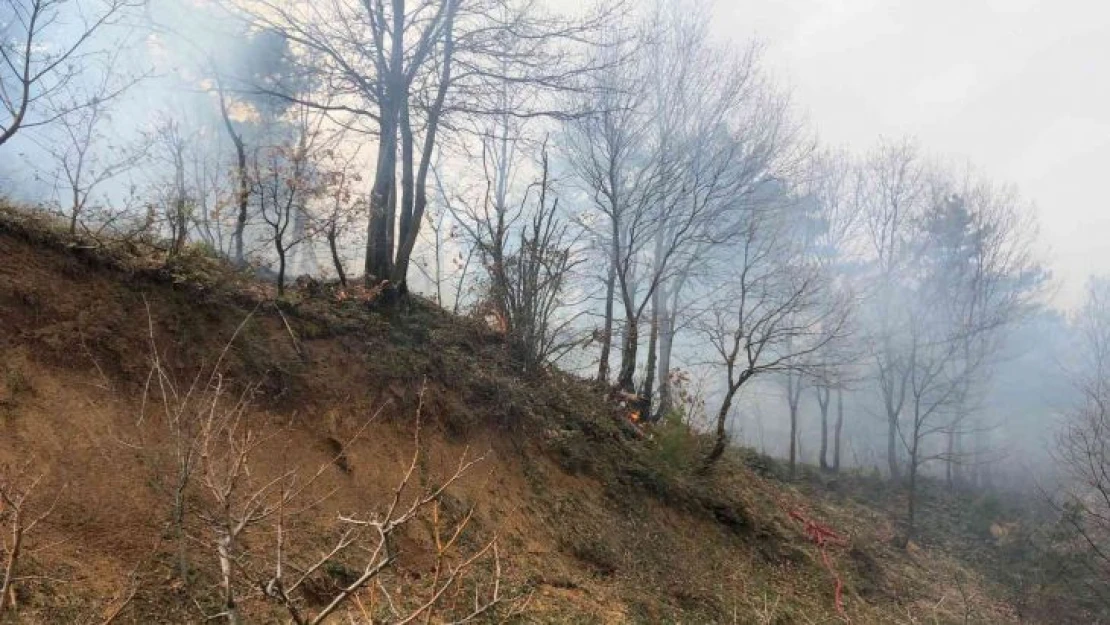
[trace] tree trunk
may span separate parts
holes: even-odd
[[[390,235],[390,247],[395,254],[388,277],[401,293],[407,292],[407,279],[408,261],[412,251],[407,244],[410,234],[416,234],[413,222],[415,200],[414,193],[415,182],[413,133],[409,116],[409,107],[407,101],[402,104],[400,116],[401,158],[401,166],[399,228],[399,237],[395,241],[392,229]],[[396,200],[393,205],[396,212]],[[412,240],[415,244],[415,235]]]
[[[172,237],[170,255],[175,256],[182,251],[186,240],[187,232],[187,202],[185,180],[185,169],[183,148],[178,147],[175,155],[175,195],[173,207],[173,213],[170,218],[171,222]]]
[[[946,486],[950,491],[954,486],[954,477],[953,473],[954,461],[954,444],[955,432],[952,430],[947,433],[946,442],[945,474]]]
[[[217,549],[221,571],[221,589],[223,596],[223,608],[226,621],[229,625],[239,625],[240,621],[232,584],[233,567],[232,560],[233,540],[230,534],[225,531],[218,539]]]
[[[385,237],[385,248],[390,255],[387,272],[381,279],[390,279],[394,270],[394,256],[396,231],[398,196],[398,180],[394,173],[393,180],[393,184],[390,186],[387,204],[387,209],[388,219],[385,225],[386,232]]]
[[[427,204],[427,179],[431,166],[439,124],[452,76],[452,65],[454,49],[453,27],[455,15],[460,3],[454,0],[448,7],[444,23],[443,60],[443,68],[434,103],[428,112],[428,119],[421,151],[420,161],[416,175],[413,202],[407,205],[402,214],[401,237],[398,246],[394,269],[393,279],[400,287],[402,293],[407,293],[407,273]],[[406,105],[405,114],[405,126],[407,130],[410,156],[408,157],[407,174],[412,174],[411,136]]]
[[[396,215],[396,172],[398,153],[398,137],[401,111],[408,99],[408,85],[404,69],[405,12],[403,0],[393,0],[393,11],[390,37],[391,41],[388,59],[380,49],[378,61],[386,67],[381,76],[384,81],[385,93],[380,106],[379,136],[378,143],[379,147],[374,184],[371,193],[370,212],[365,267],[365,279],[387,280],[393,276],[393,243]]]
[[[400,208],[399,220],[400,240],[404,241],[412,227],[415,179],[414,163],[415,159],[414,150],[414,140],[407,100],[402,103],[399,118],[399,124],[401,155]],[[389,276],[392,280],[397,272],[397,261],[401,255],[397,245],[398,251],[397,256],[394,260],[394,272]]]
[[[707,473],[723,454],[727,447],[728,443],[727,420],[732,403],[737,392],[753,374],[749,368],[741,372],[739,376],[734,378],[734,361],[730,361],[728,368],[728,384],[725,395],[717,414],[717,419],[714,445],[698,470],[701,473]]]
[[[906,393],[906,385],[908,381],[908,369],[899,373],[900,378],[897,382],[886,376],[882,379],[883,400],[888,424],[887,441],[887,457],[890,476],[892,480],[898,480],[901,476],[897,444],[900,416],[905,405]],[[889,354],[889,349],[885,352]]]
[[[789,476],[794,477],[798,458],[800,451],[799,410],[802,381],[801,375],[792,371],[787,371],[787,396],[790,418]]]
[[[286,250],[284,250],[282,245],[279,241],[276,246],[278,255],[279,265],[277,280],[277,291],[279,296],[284,295],[284,288],[286,268]]]
[[[897,440],[898,418],[897,414],[888,414],[887,453],[890,475],[893,480],[899,479],[901,475],[897,454]]]
[[[844,418],[843,405],[843,390],[838,388],[837,391],[837,417],[834,429],[834,445],[833,472],[839,472],[841,464],[841,437]]]
[[[77,227],[81,210],[80,192],[76,183],[73,185],[71,203],[72,201],[71,217],[69,227],[69,235],[75,235],[76,233]]]
[[[78,219],[78,215],[76,207],[74,207],[71,213],[68,231],[71,236],[76,234],[77,225]]]
[[[624,391],[631,393],[635,393],[634,379],[638,346],[638,320],[629,314],[626,318],[620,370],[617,379],[617,386]]]
[[[385,279],[392,274],[392,249],[389,232],[394,216],[390,208],[395,185],[397,150],[397,112],[387,105],[382,104],[381,111],[380,133],[375,181],[371,193],[367,235],[368,239],[364,269],[366,280],[377,279]]]
[[[732,386],[727,391],[717,415],[717,419],[714,446],[713,446],[700,467],[699,472],[704,473],[708,472],[716,462],[720,459],[727,447],[728,443],[727,420],[732,401],[740,385]]]
[[[790,436],[789,459],[789,474],[792,479],[795,476],[796,470],[798,439],[798,414],[794,405],[790,405]]]
[[[234,256],[233,260],[237,266],[242,266],[245,260],[244,241],[244,235],[248,214],[250,191],[250,185],[248,171],[248,161],[244,141],[241,135],[235,131],[230,115],[224,93],[223,86],[218,77],[219,72],[215,72],[217,76],[217,90],[222,118],[228,134],[232,141],[236,151],[237,205],[238,210],[235,228],[233,234]]]
[[[656,418],[663,418],[673,410],[673,404],[670,374],[671,366],[671,358],[674,335],[673,318],[665,298],[660,298],[659,330],[658,369],[657,375],[658,379],[659,401]]]
[[[819,456],[819,466],[822,471],[828,471],[830,467],[827,459],[828,449],[828,415],[829,411],[831,390],[827,386],[817,387],[817,398],[819,407],[821,414],[821,436]]]
[[[654,414],[652,410],[652,399],[654,392],[654,383],[656,372],[659,331],[658,321],[655,309],[653,305],[646,366],[640,395],[643,399],[642,406],[642,418],[648,421],[654,421]]]
[[[953,468],[953,478],[954,484],[958,487],[964,483],[966,477],[960,462],[956,462]],[[962,433],[956,432],[955,436],[953,453],[956,459],[962,458],[963,453],[963,438]]]
[[[338,234],[334,225],[327,232],[327,237],[334,267],[335,267],[341,286],[347,287],[347,281],[341,258],[338,252],[337,243],[337,238]]]
[[[914,536],[916,516],[916,505],[917,493],[916,489],[917,467],[917,439],[915,435],[915,440],[911,450],[909,467],[908,486],[907,521],[906,532],[903,547],[907,547]]]
[[[616,275],[616,267],[611,258],[606,287],[606,299],[604,323],[601,338],[601,351],[598,372],[598,382],[607,383],[609,378],[609,366],[614,320],[614,306]]]
[[[284,245],[284,238],[285,226],[281,225],[284,211],[284,218],[288,221],[290,206],[280,207],[275,203],[275,209],[276,213],[275,220],[272,224],[273,232],[273,242],[278,261],[277,284],[277,292],[279,296],[284,295],[284,288],[288,249]]]
[[[244,235],[247,221],[250,195],[250,186],[247,165],[247,157],[242,139],[234,140],[237,154],[237,172],[238,192],[237,196],[238,210],[235,228],[233,235],[234,247],[234,261],[237,266],[243,266],[245,262]]]

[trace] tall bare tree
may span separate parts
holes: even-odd
[[[660,213],[660,227],[655,230],[646,300],[650,300],[649,335],[641,394],[650,405],[658,381],[660,410],[647,412],[652,419],[669,410],[671,361],[684,295],[702,270],[699,259],[735,234],[719,227],[731,219],[731,215],[765,199],[760,194],[769,180],[788,177],[807,150],[789,110],[789,98],[777,91],[761,65],[761,49],[757,42],[737,48],[712,41],[707,15],[693,3],[658,3],[653,14],[654,21],[667,25],[659,31],[649,59],[655,115],[654,134],[669,163],[666,168],[675,181],[663,186],[656,210]]]
[[[825,150],[814,154],[805,172],[800,191],[802,198],[810,207],[807,219],[800,221],[809,228],[809,253],[827,278],[829,291],[852,309],[851,320],[855,318],[862,288],[856,284],[860,268],[862,236],[862,174],[849,155],[841,151]],[[843,394],[857,375],[855,371],[861,349],[859,333],[853,327],[839,340],[829,343],[814,358],[816,365],[809,379],[820,413],[820,443],[818,462],[822,470],[839,471],[844,420]],[[832,430],[832,463],[828,458],[830,443],[830,415],[835,394],[836,418]]]
[[[868,310],[873,360],[887,426],[887,463],[891,477],[898,478],[901,474],[898,435],[899,419],[906,404],[910,370],[903,361],[906,351],[900,343],[901,330],[893,306],[897,298],[895,293],[901,271],[909,258],[910,230],[914,220],[921,214],[925,200],[926,165],[916,143],[908,139],[882,142],[863,162],[863,180],[864,224],[875,285]]]
[[[231,108],[224,82],[218,70],[214,71],[220,115],[228,136],[232,142],[235,152],[235,198],[236,216],[233,234],[233,259],[236,264],[243,265],[246,257],[244,239],[249,217],[251,194],[251,187],[247,148],[243,131],[238,128],[232,117]]]
[[[1077,336],[1073,377],[1079,398],[1057,438],[1054,455],[1065,473],[1066,480],[1056,500],[1064,513],[1063,518],[1073,529],[1080,542],[1079,549],[1089,554],[1087,561],[1101,577],[1110,576],[1110,550],[1107,546],[1110,539],[1110,388],[1110,282],[1105,278],[1094,278],[1089,281],[1086,300],[1073,321]]]
[[[642,395],[649,403],[657,376],[666,385],[675,324],[666,304],[677,296],[704,246],[710,246],[724,238],[715,225],[728,220],[727,213],[741,209],[745,202],[774,171],[778,158],[787,150],[794,136],[784,103],[766,83],[758,65],[758,47],[731,50],[711,43],[705,13],[669,14],[659,4],[641,29],[649,44],[626,64],[601,62],[612,68],[596,75],[593,87],[581,108],[597,112],[570,123],[565,141],[571,165],[600,217],[591,223],[597,239],[606,242],[609,269],[603,350],[611,338],[613,299],[623,310],[621,362],[616,382],[625,392],[634,392],[642,321],[650,309],[651,330]],[[623,58],[619,49],[609,48],[603,53]],[[659,368],[657,354],[665,352],[664,366]],[[598,374],[608,365],[604,353]]]
[[[902,345],[896,362],[898,376],[905,380],[905,413],[897,422],[898,434],[907,456],[908,505],[905,541],[910,541],[916,529],[917,483],[922,467],[935,460],[957,462],[949,445],[936,445],[934,438],[946,439],[970,427],[970,406],[989,376],[1006,330],[1033,308],[1045,275],[1033,252],[1030,226],[1013,194],[1000,194],[997,188],[985,182],[955,184],[945,173],[935,173],[929,180],[926,209],[913,221],[908,256],[892,293],[897,300],[888,309],[900,327]]]
[[[724,371],[723,397],[715,417],[715,441],[702,466],[707,470],[723,455],[729,440],[728,422],[737,393],[754,378],[790,370],[806,372],[814,365],[811,357],[839,336],[845,328],[846,308],[826,296],[824,278],[816,265],[804,261],[795,230],[787,225],[781,211],[754,208],[745,216],[741,237],[726,249],[735,272],[714,286],[710,305],[702,312],[698,327],[717,357],[713,364]]]
[[[631,297],[625,298],[635,287],[631,264],[646,246],[648,239],[642,233],[650,219],[648,211],[662,179],[658,155],[649,153],[650,122],[649,102],[643,90],[635,88],[648,82],[642,66],[617,63],[625,53],[615,46],[599,50],[610,69],[594,76],[590,91],[583,95],[582,109],[594,112],[570,122],[564,141],[570,166],[593,202],[600,220],[587,215],[583,224],[604,249],[607,270],[604,325],[599,339],[602,351],[598,371],[600,381],[608,382],[610,351],[613,340],[615,302],[619,297],[626,305],[626,316],[635,315],[637,307]],[[632,324],[625,327],[624,347],[637,342]],[[633,391],[631,377],[620,384],[627,391]],[[622,355],[622,376],[626,369]]]
[[[505,0],[395,0],[372,3],[348,0],[290,5],[269,0],[242,0],[234,3],[254,25],[282,33],[308,62],[301,69],[317,78],[324,94],[303,96],[275,87],[264,90],[340,116],[377,137],[378,149],[371,195],[365,275],[389,280],[403,288],[427,202],[427,182],[436,148],[451,116],[506,113],[523,117],[560,113],[545,95],[571,88],[584,69],[575,50],[615,7],[584,20],[567,20],[544,12],[536,3],[518,3]],[[535,90],[529,106],[506,111],[499,109],[494,96],[505,82]]]

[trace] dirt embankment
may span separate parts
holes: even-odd
[[[522,380],[497,334],[419,302],[409,311],[378,311],[358,297],[298,293],[282,303],[214,260],[171,263],[125,246],[108,250],[4,218],[0,238],[0,467],[27,482],[42,476],[31,500],[36,510],[51,512],[27,539],[15,596],[20,617],[28,622],[99,622],[123,607],[115,622],[198,622],[219,610],[219,563],[205,512],[211,503],[199,467],[183,497],[186,519],[175,525],[175,474],[181,447],[172,427],[174,408],[202,398],[217,373],[226,403],[249,397],[242,423],[260,441],[250,456],[250,479],[296,474],[306,487],[284,544],[291,567],[310,560],[335,538],[341,518],[367,518],[382,511],[407,472],[418,444],[422,452],[404,497],[426,490],[451,474],[460,458],[483,456],[441,501],[397,534],[396,559],[384,581],[404,603],[436,584],[436,525],[472,517],[453,554],[455,564],[496,537],[506,602],[522,609],[516,622],[651,623],[940,622],[962,622],[969,612],[990,623],[1012,620],[1008,607],[992,599],[991,587],[942,554],[901,555],[888,546],[889,518],[857,509],[827,510],[731,457],[711,477],[697,477],[634,432],[603,389],[555,371],[542,379]],[[281,615],[248,572],[272,569],[275,525],[270,517],[243,535],[237,593],[239,608],[269,622]],[[803,523],[789,517],[792,511],[833,524],[845,535],[826,566]],[[433,620],[445,619],[495,575],[495,563],[486,556]],[[350,574],[347,562],[320,570],[313,583],[340,585]],[[977,591],[959,601],[940,580],[956,571]],[[843,581],[843,614],[836,608],[836,577]],[[413,438],[418,407],[424,435]],[[181,581],[182,548],[190,572]]]

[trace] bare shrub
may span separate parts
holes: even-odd
[[[0,614],[17,608],[16,588],[24,578],[20,577],[20,562],[27,550],[27,539],[53,512],[58,501],[56,496],[53,501],[43,500],[44,495],[39,490],[45,475],[29,473],[30,464],[16,468],[0,466],[0,522],[6,529],[6,533],[0,540],[0,566],[4,566],[0,573]]]
[[[335,468],[382,410],[369,417],[333,456],[311,468],[272,461],[276,457],[291,457],[290,427],[264,418],[253,404],[258,385],[235,383],[225,371],[226,355],[241,333],[237,330],[214,364],[184,388],[174,383],[157,351],[151,330],[152,374],[158,385],[148,390],[160,400],[174,460],[159,479],[173,500],[171,523],[178,541],[180,570],[191,600],[207,619],[236,624],[274,615],[266,606],[282,610],[297,625],[320,624],[342,610],[352,622],[428,623],[433,619],[466,622],[491,613],[512,614],[524,608],[527,598],[508,595],[502,585],[502,554],[496,537],[476,544],[471,536],[475,509],[456,514],[445,514],[453,500],[447,492],[486,457],[463,453],[451,472],[432,486],[423,477],[422,411],[425,390],[421,391],[411,458],[387,501],[329,519],[321,517],[321,508],[337,491],[324,485],[324,476]],[[395,573],[405,556],[396,544],[401,535],[410,537],[419,527],[431,527],[431,574],[414,579]],[[215,557],[217,595],[205,595],[200,584],[189,585],[190,561]]]

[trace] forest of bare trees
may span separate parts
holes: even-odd
[[[708,437],[697,466],[710,472],[731,443],[754,444],[751,405],[776,406],[773,450],[788,459],[791,472],[808,463],[832,474],[850,468],[879,471],[906,489],[904,543],[914,537],[918,483],[930,475],[955,488],[984,483],[1010,452],[996,440],[1001,418],[988,404],[1011,337],[1044,311],[1049,281],[1029,204],[1014,188],[929,150],[912,138],[880,138],[863,154],[822,143],[765,59],[761,42],[715,37],[708,12],[695,2],[603,3],[601,10],[561,11],[542,2],[495,0],[286,1],[222,0],[191,11],[149,0],[6,0],[0,24],[0,160],[26,162],[0,193],[29,198],[65,219],[70,233],[141,235],[163,241],[169,256],[193,245],[275,281],[277,298],[298,275],[377,286],[482,319],[505,336],[524,375],[541,376],[553,366],[598,380],[632,401],[640,424],[678,419]],[[245,488],[280,490],[283,507],[299,491],[291,476],[242,486],[234,467],[253,450],[233,412],[191,431],[186,456],[216,445],[190,473],[223,516],[204,517],[221,558],[253,524],[281,519],[282,509],[253,505]],[[1077,417],[1062,435],[1060,455],[1080,488],[1069,494],[1077,525],[1095,546],[1105,542],[1106,448],[1102,355],[1093,352],[1096,364],[1084,369]],[[389,532],[415,513],[394,505],[385,520],[349,519],[339,544],[360,540],[387,550]],[[1099,282],[1076,325],[1096,352],[1100,347],[1106,293]],[[705,384],[705,409],[693,415],[676,398],[675,379],[693,376]],[[0,487],[17,517],[34,483]],[[280,553],[274,598],[299,622],[318,622],[283,599]],[[224,579],[225,613],[234,622],[234,583]],[[373,549],[366,580],[391,556]],[[249,504],[229,518],[233,498]],[[120,55],[125,44],[150,54]]]

